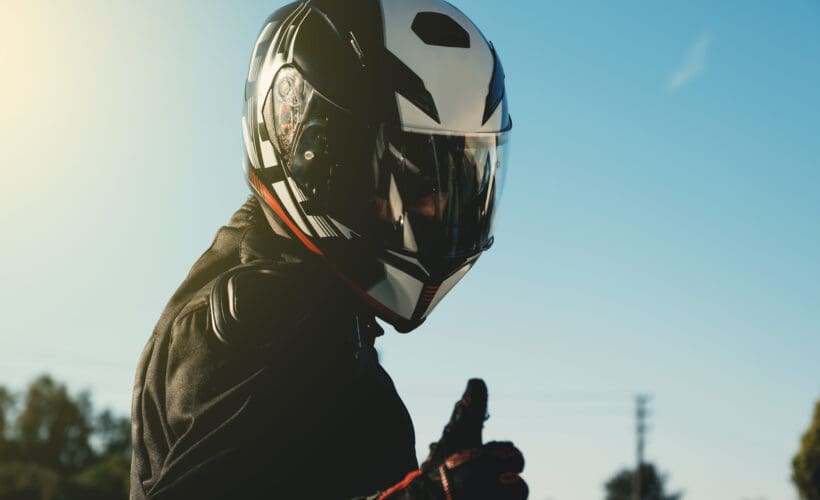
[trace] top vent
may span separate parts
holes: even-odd
[[[411,27],[423,42],[429,45],[448,47],[465,48],[470,48],[470,40],[468,32],[452,18],[448,15],[434,12],[419,12],[415,18]]]

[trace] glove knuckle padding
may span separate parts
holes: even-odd
[[[490,455],[494,457],[499,466],[499,470],[503,472],[510,472],[519,473],[523,471],[525,463],[522,452],[510,442],[497,442],[493,441],[484,445],[484,447]]]
[[[499,498],[514,500],[522,499],[523,500],[528,498],[529,491],[528,486],[524,480],[519,477],[517,477],[515,481],[509,484],[505,484],[503,488],[504,494]]]
[[[461,499],[523,500],[528,497],[528,485],[519,475],[524,469],[523,453],[509,441],[495,441],[483,444],[481,434],[487,411],[487,388],[482,379],[471,379],[461,399],[456,403],[451,417],[439,441],[430,445],[430,454],[422,465],[418,477],[403,490],[407,498],[439,499],[444,498]],[[427,496],[414,494],[413,488],[425,489]]]

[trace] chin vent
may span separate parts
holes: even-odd
[[[437,46],[461,48],[470,48],[470,40],[468,32],[453,19],[449,16],[444,14],[433,12],[419,12],[415,18],[411,27],[423,42],[429,45]]]
[[[440,286],[441,285],[425,285],[423,289],[418,303],[413,314],[413,318],[419,318],[426,312],[437,292]]]

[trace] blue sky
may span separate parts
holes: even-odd
[[[534,500],[594,500],[602,497],[602,482],[633,459],[633,395],[653,394],[648,456],[669,474],[669,484],[695,500],[795,499],[788,465],[820,391],[820,95],[820,5],[811,1],[771,2],[473,2],[457,3],[495,43],[504,63],[514,124],[512,161],[495,245],[421,329],[408,336],[387,335],[381,343],[385,364],[415,418],[420,453],[437,435],[468,377],[484,376],[491,392],[487,437],[515,440],[528,456],[526,475]],[[0,383],[17,387],[46,370],[79,388],[92,388],[97,402],[127,412],[135,362],[166,300],[214,234],[244,198],[239,120],[243,83],[252,44],[261,23],[279,2],[245,1],[241,10],[226,2],[112,2],[85,0],[81,4],[9,1],[0,4],[0,225],[4,234],[0,252]]]

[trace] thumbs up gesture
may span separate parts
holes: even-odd
[[[487,413],[487,387],[482,379],[471,379],[461,399],[456,403],[451,418],[438,442],[431,444],[430,453],[419,470],[407,476],[404,481],[384,492],[379,498],[394,500],[404,499],[457,500],[472,499],[487,500],[525,500],[528,496],[528,487],[519,474],[524,468],[524,455],[510,442],[491,442],[484,444],[482,440],[482,429]]]

